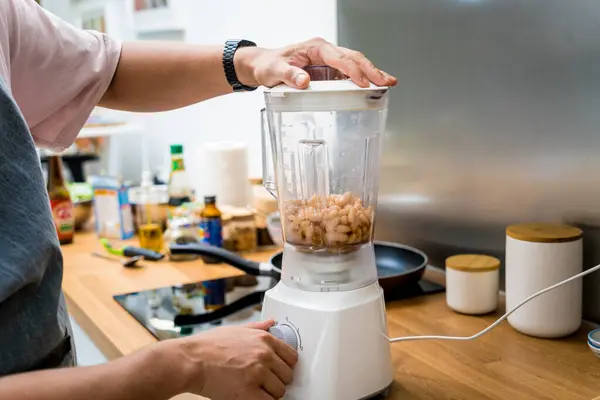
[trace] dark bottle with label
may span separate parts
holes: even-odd
[[[64,179],[62,160],[60,156],[54,155],[48,158],[48,170],[47,189],[49,197],[53,220],[56,228],[58,237],[61,245],[72,243],[74,238],[74,229],[75,225],[74,216],[74,206]]]
[[[204,281],[203,284],[206,293],[204,297],[204,306],[207,311],[213,311],[218,309],[224,306],[226,301],[225,295],[226,291],[226,279],[216,279],[218,280]],[[212,322],[213,325],[217,325],[221,323],[220,319]]]
[[[205,196],[204,201],[205,205],[204,208],[200,214],[200,227],[203,233],[203,243],[217,247],[223,247],[221,211],[216,206],[216,196]],[[207,263],[219,263],[220,261],[208,256],[203,256],[202,259]]]

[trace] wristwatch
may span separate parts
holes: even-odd
[[[239,81],[235,70],[234,59],[235,54],[238,49],[244,47],[256,47],[256,43],[246,40],[228,40],[225,45],[222,58],[223,66],[227,81],[232,87],[234,92],[247,91],[252,91],[257,89],[257,87],[252,87],[244,85]]]

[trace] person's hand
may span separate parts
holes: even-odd
[[[303,89],[309,85],[310,78],[302,68],[312,65],[326,65],[338,70],[347,76],[360,87],[368,87],[370,82],[379,86],[394,86],[397,82],[396,78],[375,67],[372,62],[359,52],[334,45],[320,38],[316,38],[308,41],[296,44],[279,49],[266,49],[255,47],[245,47],[237,50],[234,60],[238,80],[243,84],[249,86],[261,86],[272,87],[283,82],[292,87]]]
[[[186,391],[207,397],[213,400],[243,399],[248,400],[270,400],[282,398],[293,377],[293,368],[297,361],[297,354],[294,349],[267,332],[274,321],[267,321],[244,326],[217,328],[204,333],[178,340],[186,371],[189,378]]]

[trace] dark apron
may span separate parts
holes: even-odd
[[[32,367],[22,372],[28,372],[65,367],[75,366],[74,352],[71,335],[67,331],[65,336],[58,346]]]

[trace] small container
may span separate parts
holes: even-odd
[[[187,218],[178,218],[170,221],[169,228],[164,234],[166,242],[179,244],[198,243],[202,241],[201,231],[200,230],[197,221]],[[180,261],[193,260],[197,258],[197,255],[193,254],[174,254],[172,253],[168,255],[171,261]]]
[[[509,310],[531,295],[568,278],[582,272],[582,231],[575,227],[550,224],[533,223],[508,226],[506,230],[506,306]],[[573,333],[580,327],[582,319],[582,280],[578,279],[537,297],[521,307],[508,317],[508,321],[513,328],[520,332],[530,336],[546,338],[557,338],[567,336]]]
[[[486,255],[470,254],[462,254],[446,258],[446,302],[450,308],[460,313],[474,315],[486,314],[494,311],[498,308],[499,274],[500,262],[497,258]]]
[[[161,204],[161,199],[158,193],[154,189],[151,181],[151,177],[148,171],[144,171],[138,199],[138,203],[136,209],[136,224],[141,249],[142,248],[158,252],[162,251],[164,246],[163,231],[163,224]]]
[[[596,347],[600,348],[600,329],[595,329],[588,333],[588,342],[592,344]]]
[[[231,250],[237,252],[249,252],[257,250],[257,231],[254,213],[246,209],[240,208],[232,209],[227,213],[230,217],[227,224],[227,240],[231,245]]]

